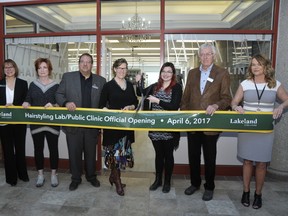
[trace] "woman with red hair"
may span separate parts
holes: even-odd
[[[174,64],[170,62],[165,62],[162,66],[160,70],[158,82],[151,85],[147,88],[142,90],[138,84],[137,89],[137,95],[147,95],[147,99],[151,105],[150,110],[154,111],[173,110],[177,110],[179,109],[182,96],[182,86],[177,82],[176,75],[176,70]],[[162,190],[163,193],[167,193],[170,191],[171,183],[171,177],[173,172],[174,164],[174,160],[173,151],[178,147],[179,143],[180,133],[178,132],[166,132],[150,131],[148,135],[152,142],[153,146],[155,150],[155,159],[156,177],[154,183],[148,188],[152,191],[156,190],[158,187],[162,185],[162,177],[164,169],[165,173],[164,184]],[[142,75],[136,75],[136,82],[139,83]]]

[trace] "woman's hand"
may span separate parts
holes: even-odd
[[[135,106],[133,105],[127,105],[129,106],[125,106],[122,110],[134,110],[135,108]]]
[[[281,116],[283,112],[283,106],[281,105],[279,106],[273,110],[273,119],[277,119],[277,118],[281,117]]]
[[[146,98],[152,103],[160,104],[158,103],[160,103],[160,99],[156,98],[155,96],[149,95],[150,96]]]
[[[31,106],[28,102],[24,102],[22,105],[23,108],[27,108]]]

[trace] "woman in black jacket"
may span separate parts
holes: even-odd
[[[161,66],[158,82],[151,85],[147,88],[143,89],[138,84],[137,89],[137,95],[144,95],[150,104],[150,110],[154,111],[173,110],[179,110],[182,94],[182,89],[181,85],[177,82],[175,66],[170,62],[166,62]],[[152,142],[156,155],[155,159],[156,177],[154,183],[149,187],[152,192],[162,185],[162,179],[163,171],[165,170],[164,184],[162,189],[163,193],[167,193],[170,191],[171,183],[171,177],[173,172],[174,164],[174,160],[173,151],[178,147],[179,143],[180,133],[178,132],[166,132],[150,131],[148,135]],[[136,75],[136,82],[139,83],[142,75]]]
[[[28,182],[29,178],[27,172],[25,153],[26,129],[26,124],[9,124],[0,126],[0,135],[4,156],[4,163],[6,179],[6,182],[12,186],[16,186],[18,177],[24,182]],[[26,81],[18,78],[19,71],[16,63],[10,59],[5,60],[3,65],[4,77],[0,82],[0,105],[11,106],[20,106],[24,102],[28,89],[28,85]]]

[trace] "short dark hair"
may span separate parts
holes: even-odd
[[[84,53],[80,55],[78,63],[79,62],[80,64],[81,59],[83,56],[87,56],[90,57],[92,66],[93,64],[93,58],[91,54],[87,53]]]

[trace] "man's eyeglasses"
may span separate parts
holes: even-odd
[[[91,64],[91,61],[80,61],[80,64]]]

